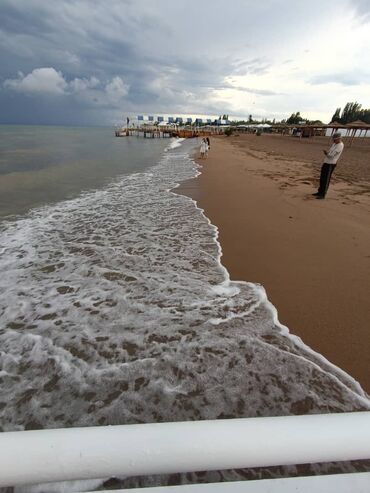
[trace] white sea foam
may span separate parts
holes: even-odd
[[[148,171],[120,178],[103,189],[84,193],[79,198],[34,210],[25,218],[0,224],[1,273],[0,278],[0,342],[0,422],[3,430],[115,424],[291,414],[370,409],[369,401],[357,382],[307,347],[278,323],[276,311],[269,302],[262,287],[250,283],[230,281],[228,271],[219,263],[222,254],[217,231],[192,200],[169,191],[178,183],[200,173],[188,153],[190,144],[184,142],[182,147],[165,153],[162,160]]]
[[[166,147],[166,151],[175,149],[181,146],[181,143],[186,139],[182,138],[176,138]]]

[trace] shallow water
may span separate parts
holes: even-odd
[[[78,196],[82,191],[104,186],[117,176],[143,170],[157,162],[167,144],[162,138],[151,141],[147,139],[123,138],[116,138],[112,128],[99,128],[36,126],[0,125],[0,218],[14,214],[24,214],[31,208]]]
[[[262,286],[243,282],[232,282],[220,262],[220,246],[217,241],[217,231],[192,200],[170,192],[179,182],[197,175],[198,168],[189,155],[194,143],[186,140],[180,147],[170,148],[149,168],[114,178],[104,187],[80,193],[77,197],[31,210],[27,215],[0,223],[0,316],[1,324],[0,423],[3,430],[12,430],[133,423],[350,411],[370,409],[370,401],[353,379],[305,346],[278,323],[276,311],[268,301]],[[196,479],[210,481],[218,475],[218,480],[244,478],[245,472],[200,474]],[[167,483],[169,478],[138,480],[136,484]],[[195,476],[179,475],[179,483],[194,480]],[[352,466],[344,465],[342,470],[351,470]]]

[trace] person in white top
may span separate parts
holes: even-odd
[[[200,157],[204,159],[205,158],[207,157],[208,153],[208,145],[206,141],[207,140],[203,138],[201,142],[200,151]]]
[[[313,194],[318,199],[324,199],[327,192],[332,174],[336,166],[337,162],[341,155],[344,149],[344,145],[341,139],[341,134],[337,132],[333,134],[333,143],[329,150],[330,151],[323,151],[326,156],[325,161],[322,166],[321,171],[320,180],[320,184],[317,192]]]

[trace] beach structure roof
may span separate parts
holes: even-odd
[[[355,120],[357,121],[350,122],[346,124],[336,122],[332,122],[327,125],[325,125],[325,127],[332,128],[355,128],[355,127],[359,129],[361,128],[363,129],[370,128],[370,124],[366,123],[361,120]],[[318,125],[314,125],[312,126],[319,127]]]
[[[352,127],[360,127],[364,128],[366,127],[370,128],[370,125],[360,120],[356,120],[356,121],[351,122],[347,124],[347,126]]]

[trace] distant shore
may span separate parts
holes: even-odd
[[[269,298],[278,310],[280,322],[287,326],[291,332],[301,337],[305,343],[351,375],[370,393],[370,226],[370,142],[368,138],[354,143],[353,147],[346,147],[342,159],[338,165],[326,199],[318,202],[311,195],[316,189],[323,152],[329,143],[329,138],[299,139],[286,136],[262,135],[240,135],[242,136],[212,138],[209,159],[197,161],[203,166],[201,176],[182,184],[177,191],[195,199],[218,229],[223,253],[222,261],[233,280],[244,280],[263,284]]]

